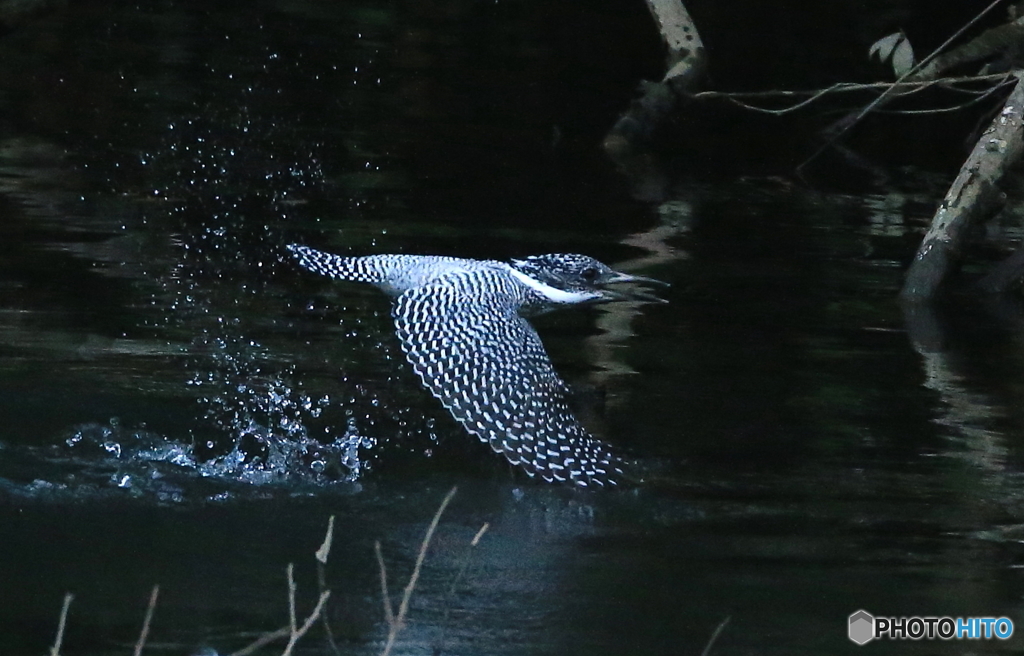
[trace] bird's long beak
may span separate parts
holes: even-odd
[[[648,277],[623,273],[619,272],[614,272],[614,277],[606,281],[606,284],[610,284],[626,282],[639,282],[658,285],[668,287],[670,283]]]
[[[602,293],[607,300],[640,300],[649,302],[664,303],[668,301],[643,288],[633,288],[627,293],[616,290],[602,289]],[[614,276],[606,281],[605,284],[631,283],[644,283],[667,287],[671,285],[667,282],[643,276],[614,272]]]

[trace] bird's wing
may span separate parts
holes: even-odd
[[[393,311],[397,333],[410,363],[425,385],[469,432],[474,434],[514,464],[549,481],[569,481],[581,486],[613,484],[620,471],[618,461],[605,444],[590,435],[571,413],[566,401],[566,385],[557,375],[535,329],[517,313],[520,302],[509,285],[483,291],[464,285],[464,276],[450,276],[428,285],[408,290],[399,296]]]

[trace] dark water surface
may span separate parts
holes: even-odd
[[[806,190],[777,180],[684,175],[652,195],[614,170],[597,145],[638,77],[655,75],[661,63],[641,2],[579,8],[511,2],[82,3],[22,24],[0,41],[0,654],[40,654],[50,648],[64,592],[74,592],[63,654],[130,654],[154,583],[162,586],[146,653],[227,653],[288,622],[285,566],[294,561],[300,616],[318,597],[314,554],[334,514],[335,540],[325,572],[335,652],[319,625],[299,644],[299,654],[379,654],[386,634],[373,543],[380,539],[397,600],[429,520],[450,487],[460,487],[434,538],[395,654],[699,654],[720,621],[730,617],[713,654],[1020,652],[1022,641],[853,645],[846,637],[847,616],[861,607],[879,615],[1022,616],[1024,549],[1021,323],[1013,310],[903,315],[895,300],[902,272],[946,179],[912,171],[902,183],[845,194]],[[406,252],[501,258],[556,251],[580,252],[672,283],[667,304],[573,309],[540,317],[536,323],[560,372],[590,393],[587,420],[636,459],[651,481],[637,489],[588,493],[526,481],[463,432],[409,372],[392,330],[387,299],[375,289],[329,283],[295,269],[280,250],[293,240],[344,253]],[[475,549],[468,545],[484,523],[490,526]]]

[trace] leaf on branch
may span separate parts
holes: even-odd
[[[875,42],[869,49],[869,58],[877,55],[880,62],[884,62],[889,59],[895,47],[902,40],[906,39],[901,31],[886,36]]]
[[[877,57],[880,62],[884,63],[889,60],[898,79],[907,73],[913,68],[915,61],[913,49],[902,30],[881,38],[869,48],[869,57]]]
[[[897,46],[892,58],[892,65],[897,78],[901,78],[911,70],[915,64],[915,59],[913,50],[908,39],[903,39]]]

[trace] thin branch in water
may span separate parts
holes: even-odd
[[[865,117],[869,113],[887,98],[894,86],[884,92],[860,111],[852,120],[848,122],[824,144],[796,168],[798,173],[830,147]],[[950,44],[994,8],[1004,0],[995,0],[969,21],[931,53],[898,79],[897,83],[902,82],[909,77],[915,74],[947,48]]]
[[[144,647],[148,636],[159,592],[159,585],[154,585],[149,600],[142,628],[133,653],[136,656],[141,656]]]
[[[296,613],[296,597],[297,587],[294,581],[293,571],[294,567],[293,563],[289,563],[286,569],[288,586],[289,618],[290,633],[295,634],[297,622]]]
[[[412,574],[404,590],[397,614],[389,623],[389,632],[387,641],[381,656],[389,656],[398,633],[404,625],[412,593],[418,580],[423,563],[432,538],[445,509],[457,491],[457,487],[453,487],[448,493],[440,505],[429,525],[418,553]],[[378,541],[377,546],[378,562],[381,567],[381,576],[382,586],[386,588],[386,573],[383,568],[383,562]]]
[[[441,622],[441,634],[438,639],[434,652],[441,653],[444,647],[446,639],[446,632],[448,627],[450,614],[452,606],[452,601],[459,583],[467,570],[473,550],[479,543],[483,536],[489,528],[489,523],[484,523],[472,539],[463,558],[460,568],[453,580],[448,592],[445,604],[445,610],[443,618]]]
[[[327,530],[322,544],[315,554],[316,559],[322,564],[326,564],[328,559],[333,540],[333,536],[335,517],[336,516],[332,515],[329,518]]]
[[[328,527],[323,544],[315,553],[318,564],[318,574],[320,593],[318,601],[312,612],[305,619],[302,625],[298,626],[296,606],[297,587],[294,577],[294,563],[289,563],[286,569],[288,589],[289,625],[264,634],[247,646],[228,655],[229,656],[248,656],[270,643],[282,638],[288,638],[288,642],[281,656],[290,656],[296,644],[309,630],[316,621],[322,617],[333,648],[338,651],[324,613],[325,606],[331,594],[330,590],[326,589],[323,566],[326,564],[333,538],[334,516],[330,516]]]
[[[291,656],[292,651],[296,643],[306,634],[313,624],[320,616],[325,605],[331,593],[329,590],[322,592],[313,612],[306,618],[301,627],[296,630],[292,629],[288,643],[281,656]]]
[[[470,544],[471,547],[476,547],[486,531],[489,529],[489,523],[484,523],[475,535]]]
[[[58,628],[55,641],[50,651],[50,656],[59,656],[64,634],[70,605],[74,597],[71,592],[65,594],[63,601],[62,608],[59,618]]]
[[[427,550],[444,511],[458,489],[454,486],[445,497],[434,516],[425,535],[415,563],[413,572],[404,591],[396,620],[398,624],[402,623],[407,612],[412,593],[418,580]]]
[[[286,638],[290,636],[290,627],[286,626],[259,636],[254,642],[241,649],[231,653],[227,656],[248,656],[270,643],[282,638]]]
[[[331,593],[328,589],[322,592],[314,609],[304,621],[302,626],[298,626],[294,614],[295,596],[296,588],[292,574],[293,565],[289,563],[288,570],[290,619],[289,625],[262,635],[249,645],[237,651],[233,652],[228,656],[248,656],[264,646],[281,638],[288,638],[288,642],[281,656],[291,656],[295,644],[302,638],[321,615],[324,607]]]
[[[728,615],[717,627],[711,636],[702,653],[701,656],[709,656],[712,647],[732,617]]]
[[[453,597],[458,584],[468,567],[472,550],[476,547],[483,536],[489,528],[489,523],[484,523],[482,527],[478,531],[470,543],[469,547],[466,552],[461,566],[454,579],[448,593],[449,600]],[[447,619],[447,610],[445,616]]]
[[[326,566],[333,540],[333,536],[335,516],[331,515],[329,518],[327,530],[322,544],[315,554],[317,561],[317,574],[319,591],[322,595],[327,590],[326,577]],[[326,610],[321,616],[323,626],[329,644],[332,650],[337,656],[341,656],[341,651],[336,642],[328,617]]]
[[[383,603],[384,603],[385,618],[389,627],[394,624],[394,613],[388,589],[386,565],[382,555],[380,541],[375,541],[375,552],[378,564]]]

